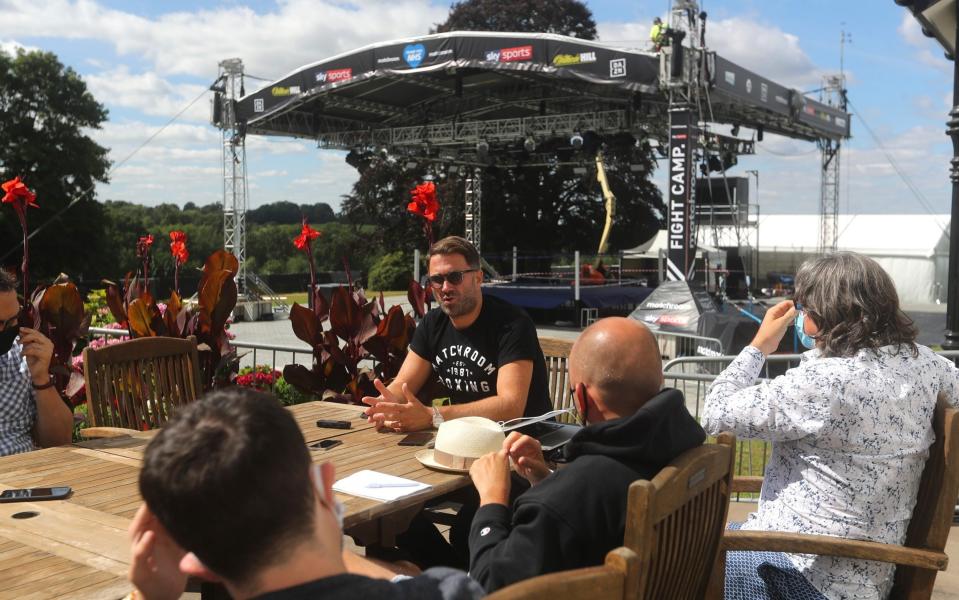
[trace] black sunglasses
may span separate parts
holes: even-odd
[[[431,284],[435,287],[441,287],[447,281],[453,285],[458,285],[462,283],[464,274],[480,270],[475,268],[458,271],[452,271],[448,273],[431,275],[428,278]]]

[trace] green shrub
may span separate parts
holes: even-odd
[[[305,394],[290,384],[281,376],[275,381],[273,392],[276,397],[286,406],[317,400],[319,399],[310,394]]]
[[[367,287],[372,290],[382,291],[391,290],[405,290],[408,286],[411,279],[411,267],[412,261],[409,256],[402,251],[397,251],[383,256],[373,265],[368,274]]]

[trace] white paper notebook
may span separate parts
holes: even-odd
[[[352,495],[386,502],[396,500],[422,491],[431,488],[431,485],[408,479],[369,470],[362,470],[334,483],[332,490]]]

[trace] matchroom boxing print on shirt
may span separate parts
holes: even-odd
[[[482,393],[485,397],[495,394],[496,374],[497,366],[477,349],[459,344],[454,344],[439,349],[433,360],[433,367],[439,382],[452,392]]]

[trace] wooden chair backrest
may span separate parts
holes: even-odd
[[[669,598],[673,600],[698,600],[704,597],[717,556],[727,517],[734,463],[735,435],[723,432],[713,444],[706,444],[686,452],[657,474],[651,481],[643,480],[634,482],[629,489],[629,500],[624,545],[639,555],[639,572],[636,597],[642,600]]]
[[[557,410],[572,407],[572,400],[569,394],[570,381],[569,383],[568,361],[573,342],[568,340],[563,340],[551,338],[538,338],[546,361],[549,395],[553,408]],[[574,422],[573,416],[566,414],[557,419],[564,422]]]
[[[929,450],[929,456],[922,474],[916,504],[907,532],[905,546],[914,548],[943,551],[952,525],[959,483],[959,411],[949,406],[944,397],[940,396],[934,413],[933,428],[936,439]],[[901,566],[897,567],[891,598],[926,599],[931,597],[937,571]]]
[[[121,427],[139,430],[161,427],[172,417],[177,407],[197,400],[201,390],[197,344],[194,336],[185,339],[162,337],[140,338],[96,349],[85,348],[83,354],[89,425],[96,427]]]
[[[635,589],[635,578],[638,573],[638,558],[635,553],[626,548],[620,547],[609,552],[606,557],[605,565],[558,572],[540,576],[513,584],[488,595],[487,600],[633,600],[627,591]]]

